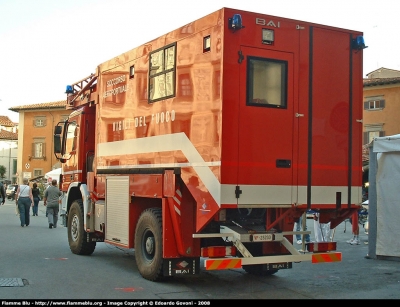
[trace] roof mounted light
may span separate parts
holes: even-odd
[[[272,45],[274,42],[274,30],[272,29],[262,29],[262,43],[265,44]]]
[[[234,14],[232,18],[229,18],[229,28],[235,30],[239,30],[245,27],[242,24],[242,18],[240,14]]]
[[[73,94],[73,87],[71,85],[67,85],[66,88],[66,92],[64,93],[69,94]]]
[[[358,36],[354,39],[352,39],[352,48],[356,50],[362,50],[366,48],[363,36],[359,35],[361,36]]]

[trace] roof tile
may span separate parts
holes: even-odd
[[[5,130],[1,129],[3,130],[0,130],[0,140],[18,140],[18,134],[16,133]]]
[[[10,108],[9,109],[9,110],[17,112],[21,111],[30,110],[43,109],[47,109],[66,108],[67,103],[66,100],[62,100],[64,101],[49,102],[45,103],[29,104],[30,105],[17,106]]]
[[[3,126],[8,127],[12,127],[16,126],[16,124],[10,120],[8,116],[0,116],[0,125]]]
[[[400,77],[396,77],[392,78],[377,78],[367,79],[363,79],[363,87],[373,86],[400,83]]]

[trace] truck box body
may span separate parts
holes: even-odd
[[[281,240],[292,242],[294,222],[308,209],[319,210],[322,222],[330,221],[333,228],[356,210],[361,201],[362,169],[361,152],[362,122],[362,49],[366,47],[360,42],[361,32],[348,30],[257,13],[224,8],[98,65],[96,73],[70,86],[66,107],[75,110],[66,123],[60,123],[64,130],[64,150],[55,150],[56,155],[64,164],[62,188],[68,195],[64,204],[67,213],[75,200],[82,199],[84,229],[94,241],[103,241],[129,248],[135,247],[135,232],[140,216],[146,209],[159,208],[162,227],[163,259],[190,257],[198,260],[206,240],[220,240],[224,231],[233,237],[244,238],[242,232],[274,234],[272,242],[261,242],[259,248],[249,247],[257,256],[294,254]],[[242,256],[248,253],[236,241],[235,246]],[[264,259],[254,265],[282,262]],[[94,216],[98,210],[98,221]]]

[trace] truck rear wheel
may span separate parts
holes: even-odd
[[[144,211],[139,218],[136,228],[135,235],[135,242],[134,246],[135,250],[135,257],[139,272],[146,279],[152,281],[157,281],[163,278],[162,240],[162,218],[161,209],[157,208],[151,208]]]
[[[96,246],[96,242],[87,242],[85,233],[84,228],[84,222],[83,215],[84,213],[82,200],[77,200],[72,203],[68,216],[68,238],[70,249],[74,254],[83,255],[91,255],[94,251]]]
[[[243,265],[242,267],[247,273],[258,276],[267,276],[275,274],[279,270],[265,270],[261,264],[257,264],[259,265]]]
[[[263,264],[257,264],[253,265],[243,265],[242,267],[247,273],[258,276],[267,276],[275,274],[279,270],[267,270]],[[256,245],[254,243],[250,244],[245,244],[246,247],[253,256],[261,256],[263,255],[261,250],[262,246],[260,244]]]

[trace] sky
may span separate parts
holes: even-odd
[[[18,122],[19,113],[7,110],[12,107],[38,103],[52,102],[66,99],[65,86],[74,83],[94,73],[97,66],[110,59],[217,10],[226,7],[321,24],[364,32],[365,42],[368,47],[364,51],[363,76],[381,67],[400,70],[400,40],[396,31],[400,29],[399,7],[400,3],[396,0],[367,1],[363,0],[338,0],[334,1],[320,0],[252,0],[176,1],[154,0],[146,1],[128,0],[0,0],[0,115],[7,115],[13,122]]]

